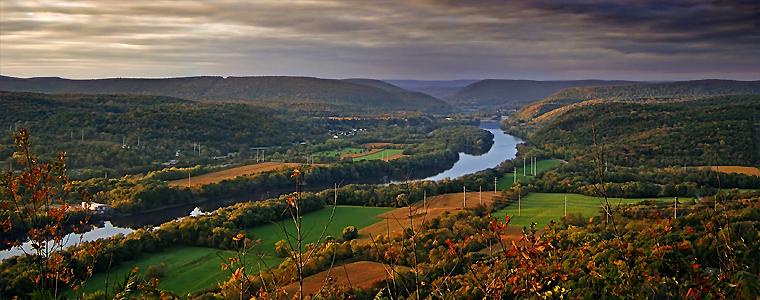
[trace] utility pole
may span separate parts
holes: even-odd
[[[567,214],[567,195],[565,195],[564,198],[564,215],[566,218]]]
[[[483,204],[482,193],[482,186],[480,186],[479,189],[479,203],[482,207]]]
[[[426,190],[423,190],[423,209],[426,210]]]
[[[517,182],[517,169],[515,166],[514,171],[513,185],[514,184]]]
[[[466,186],[463,186],[463,208],[467,207],[466,206]]]
[[[523,161],[523,176],[526,176],[526,159],[524,156]]]
[[[191,186],[191,172],[189,168],[188,170],[188,188],[192,187]]]
[[[494,196],[496,196],[497,190],[497,177],[494,177]]]
[[[673,208],[674,209],[673,216],[674,221],[677,217],[677,197],[674,197]]]
[[[518,216],[521,216],[521,192],[518,191]]]

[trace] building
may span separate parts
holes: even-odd
[[[82,202],[81,205],[84,210],[87,210],[92,212],[95,214],[101,215],[110,214],[112,209],[111,208],[111,207],[106,204],[91,202]]]

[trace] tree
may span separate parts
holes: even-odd
[[[344,240],[349,241],[357,238],[358,236],[358,230],[356,227],[352,226],[348,226],[344,228],[342,232],[342,236]]]

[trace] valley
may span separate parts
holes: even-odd
[[[60,222],[59,238],[46,236],[57,247],[43,254],[54,257],[61,253],[72,268],[89,268],[91,274],[71,276],[82,285],[63,291],[67,297],[110,297],[130,282],[168,294],[194,298],[241,294],[240,288],[267,289],[274,296],[347,293],[367,298],[381,291],[395,295],[432,294],[447,283],[455,294],[479,285],[476,277],[504,273],[503,266],[522,271],[525,256],[545,269],[559,262],[554,259],[582,257],[585,252],[604,253],[611,250],[589,245],[643,242],[635,236],[678,225],[671,248],[641,250],[649,257],[662,250],[675,255],[687,244],[708,243],[692,230],[709,231],[696,220],[715,220],[716,206],[743,224],[734,230],[751,244],[733,245],[756,254],[756,238],[747,228],[755,226],[759,185],[756,128],[760,106],[753,83],[688,82],[670,85],[608,81],[558,82],[484,82],[525,88],[525,94],[514,93],[522,102],[474,94],[478,82],[461,86],[460,97],[485,97],[476,101],[452,100],[446,110],[417,111],[418,106],[389,102],[399,110],[390,112],[385,104],[366,110],[340,104],[319,106],[276,108],[280,100],[252,94],[253,86],[241,90],[246,99],[213,102],[220,94],[194,94],[186,99],[161,81],[70,81],[53,79],[45,85],[34,85],[45,81],[3,78],[0,86],[23,90],[2,92],[3,122],[29,128],[15,133],[16,140],[2,142],[10,178],[23,175],[28,162],[16,160],[23,151],[36,151],[42,161],[52,160],[61,148],[71,154],[72,182],[56,208],[36,208],[47,217],[80,213],[78,207],[57,211],[57,207],[78,206],[86,197],[111,209],[108,214],[92,215],[91,228]],[[30,293],[29,279],[19,275],[31,269],[40,238],[33,234],[24,239],[3,241],[8,245],[0,254],[2,294]],[[297,81],[311,104],[331,98],[319,96],[332,90],[302,84],[358,85],[426,102],[431,97],[377,80],[353,79],[336,82],[296,78],[280,82],[285,88]],[[602,282],[574,269],[590,270],[588,257],[558,269],[571,280],[555,285],[570,288],[587,281]],[[231,80],[196,79],[221,85],[275,80],[275,77]],[[140,92],[117,95],[87,94],[94,91],[121,93],[123,86],[142,86]],[[617,260],[600,260],[599,272],[616,273]],[[16,147],[24,134],[30,134],[31,148]],[[711,253],[706,246],[690,246],[702,253]],[[81,94],[43,94],[30,92],[76,92]],[[448,271],[453,281],[435,274]],[[164,96],[145,95],[159,90]]]

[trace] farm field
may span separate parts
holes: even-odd
[[[358,261],[335,267],[331,270],[325,271],[309,276],[304,279],[304,295],[308,295],[316,293],[324,283],[325,279],[329,276],[333,278],[337,286],[349,286],[355,288],[369,288],[383,280],[392,278],[397,273],[402,273],[408,271],[409,267],[397,266],[394,271],[390,266],[381,263],[368,261]],[[285,290],[292,295],[298,291],[298,281],[285,286]]]
[[[392,210],[392,208],[376,207],[344,206],[337,206],[335,209],[335,214],[324,235],[329,235],[338,238],[341,236],[343,229],[347,226],[354,226],[358,228],[362,228],[380,221],[379,215]],[[295,229],[293,222],[288,218],[276,223],[258,226],[247,231],[248,237],[255,239],[261,239],[261,244],[259,250],[261,253],[274,254],[274,246],[277,241],[285,239],[285,235],[282,229],[282,224],[291,234]],[[329,219],[332,208],[328,207],[317,211],[309,213],[303,216],[303,228],[306,230],[305,235],[305,242],[308,243],[314,242],[318,239]]]
[[[406,146],[403,144],[399,144],[384,142],[375,142],[371,143],[367,143],[363,145],[364,147],[369,148],[376,148],[395,147],[400,148]]]
[[[116,284],[120,284],[128,273],[136,266],[140,269],[141,274],[145,275],[148,268],[152,265],[164,264],[164,275],[160,279],[160,287],[181,295],[214,287],[218,282],[227,278],[230,275],[220,268],[221,260],[234,256],[235,252],[211,248],[184,246],[178,246],[150,255],[141,257],[129,262],[121,264],[112,270],[109,277],[109,290]],[[105,289],[106,273],[101,273],[93,276],[85,286],[83,290],[89,292]],[[275,257],[264,257],[264,262],[269,268],[277,265],[283,260]],[[259,270],[259,262],[251,261],[246,266],[253,270]]]
[[[193,187],[219,182],[223,180],[230,179],[240,176],[256,174],[264,172],[273,171],[296,167],[302,165],[297,163],[269,162],[264,162],[262,163],[252,164],[219,171],[191,177],[190,176],[189,185]],[[184,178],[168,182],[169,186],[188,186],[188,179]]]
[[[602,198],[575,194],[551,193],[530,193],[521,200],[521,216],[518,216],[518,204],[514,203],[504,209],[492,213],[492,216],[504,219],[505,215],[509,215],[511,220],[510,225],[519,228],[531,226],[531,222],[537,222],[537,228],[542,228],[547,225],[552,220],[559,221],[564,215],[564,197],[567,196],[567,214],[580,214],[585,217],[589,217],[601,214],[599,210],[602,204]],[[637,203],[644,200],[673,201],[673,198],[668,197],[666,198],[610,198],[610,205]]]
[[[757,167],[747,166],[714,166],[710,167],[711,170],[723,173],[736,173],[748,175],[753,176],[760,176],[760,171]]]
[[[406,228],[410,227],[410,220],[415,227],[424,222],[442,215],[446,212],[454,212],[462,209],[465,203],[463,193],[451,193],[429,197],[425,202],[419,201],[411,205],[411,215],[409,207],[403,207],[392,210],[377,216],[381,221],[365,227],[359,227],[359,240],[363,242],[369,242],[372,236],[383,234],[387,236],[388,232],[395,233],[401,232]],[[466,208],[474,208],[480,205],[480,192],[467,192]],[[499,200],[500,192],[495,195],[493,191],[483,191],[482,196],[482,204],[489,207],[495,199]]]
[[[348,155],[357,154],[367,151],[367,149],[357,148],[343,148],[345,149],[337,150],[332,150],[322,151],[314,153],[315,156],[330,157],[341,157],[341,158]]]
[[[550,170],[558,166],[562,161],[555,159],[548,159],[546,160],[541,160],[537,161],[537,173],[539,174],[548,170]],[[499,179],[497,183],[497,188],[500,190],[507,190],[513,186],[514,180],[514,174],[510,173]],[[535,176],[529,175],[530,165],[528,161],[527,175],[523,177],[523,168],[518,166],[517,171],[517,181],[524,183],[528,183],[532,182],[535,178]]]
[[[128,272],[136,266],[145,271],[149,266],[164,263],[166,280],[161,279],[161,287],[179,294],[184,294],[213,287],[219,280],[223,280],[229,275],[220,269],[220,264],[224,258],[232,257],[235,252],[211,248],[183,246],[179,246],[157,253],[139,258],[114,268],[110,275],[110,283],[122,281]],[[346,206],[337,206],[335,210],[335,216],[324,234],[336,237],[340,237],[342,230],[349,225],[359,228],[367,226],[380,220],[376,215],[392,210],[388,208]],[[258,226],[247,231],[247,238],[262,239],[258,251],[263,257],[267,267],[274,267],[283,260],[274,256],[274,244],[285,237],[280,224],[284,224],[289,232],[294,232],[294,225],[287,219],[278,223]],[[331,212],[331,207],[303,215],[303,227],[307,230],[305,234],[305,243],[315,242],[327,223]],[[97,274],[89,282],[84,291],[104,290],[106,274]],[[251,261],[249,265],[251,269],[256,270],[260,269],[257,261]],[[257,255],[250,255],[251,260],[255,259]]]
[[[383,149],[381,150],[372,152],[362,156],[353,157],[353,161],[378,160],[384,159],[387,160],[391,160],[399,158],[403,156],[403,149]]]

